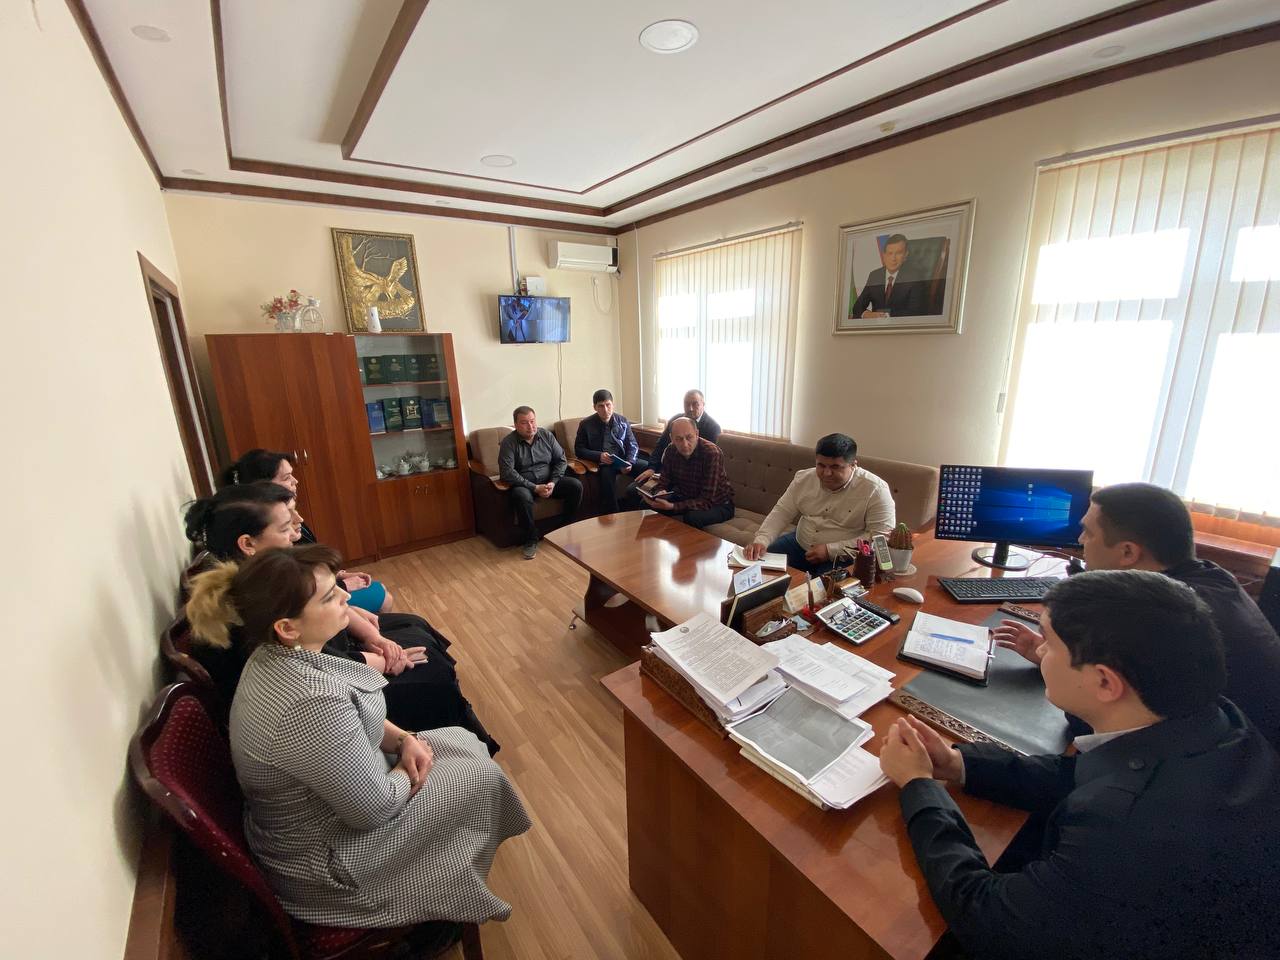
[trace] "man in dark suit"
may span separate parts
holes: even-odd
[[[705,439],[712,443],[717,443],[722,430],[719,424],[706,412],[704,394],[699,389],[690,389],[683,397],[683,415],[693,421],[701,439]],[[641,483],[656,471],[656,466],[660,466],[663,455],[670,442],[671,427],[674,420],[681,415],[677,414],[668,420],[648,459],[655,467],[650,469],[647,474],[638,476],[635,482]]]
[[[963,951],[981,958],[1240,958],[1280,957],[1280,927],[1274,916],[1280,891],[1280,758],[1237,708],[1219,695],[1226,681],[1221,641],[1209,610],[1190,588],[1156,572],[1099,570],[1058,583],[1046,596],[1041,666],[1049,701],[1089,722],[1096,733],[1076,738],[1077,756],[1023,757],[988,745],[952,747],[915,718],[898,720],[884,739],[879,760],[886,775],[902,788],[900,802],[913,848],[935,902]],[[941,780],[956,783],[972,795],[1028,810],[1041,833],[1039,850],[991,869]]]
[[[909,256],[909,246],[907,238],[899,233],[888,238],[880,252],[882,266],[870,271],[863,289],[848,313],[851,318],[869,318],[925,315],[927,308],[927,283],[908,273],[906,266]]]

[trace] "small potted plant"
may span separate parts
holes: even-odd
[[[912,573],[911,559],[914,547],[912,531],[905,522],[900,522],[891,532],[888,539],[888,544],[892,560],[894,573],[900,575]]]

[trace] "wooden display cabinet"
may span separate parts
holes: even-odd
[[[465,460],[459,394],[450,334],[262,334],[209,335],[207,339],[215,388],[231,457],[257,447],[287,452],[293,457],[299,481],[299,509],[322,541],[338,549],[349,564],[473,535],[474,525]],[[450,417],[448,425],[371,435],[365,404],[389,396],[419,396],[448,403]],[[429,382],[362,385],[361,356],[411,354],[436,356],[440,376]],[[393,464],[405,452],[427,453],[433,468],[428,472],[378,479],[377,463]]]

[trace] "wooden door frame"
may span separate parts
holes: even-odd
[[[191,353],[177,286],[138,250],[137,254],[149,308],[176,419],[195,493],[200,497],[211,496],[217,471],[216,455],[206,410]],[[173,338],[168,324],[158,311],[155,302],[156,290],[168,298],[172,309],[173,326],[176,330],[176,343]],[[190,395],[182,387],[183,379],[190,386]]]

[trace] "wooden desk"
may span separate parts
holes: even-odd
[[[602,680],[624,707],[630,886],[684,958],[847,960],[866,957],[923,958],[946,929],[918,870],[900,814],[896,788],[889,785],[847,811],[822,811],[742,758],[735,743],[719,737],[631,664]],[[654,515],[626,514],[579,522],[547,538],[590,571],[600,590],[620,590],[667,626],[703,610],[715,613],[728,586],[727,543]],[[891,596],[891,587],[908,584],[926,593],[926,610],[973,623],[986,618],[992,605],[956,605],[936,584],[936,576],[1001,576],[969,559],[971,544],[938,541],[917,537],[916,575],[874,588],[871,599],[902,614],[903,622],[856,649],[825,629],[814,640],[832,640],[896,672],[895,687],[909,682],[920,669],[896,660],[896,648],[915,608]],[[1021,812],[955,793],[983,852],[993,862],[1026,819]],[[880,736],[903,712],[884,702],[863,715]],[[1061,561],[1035,563],[1031,575],[1051,575],[1061,569]],[[878,754],[878,738],[867,747]]]

